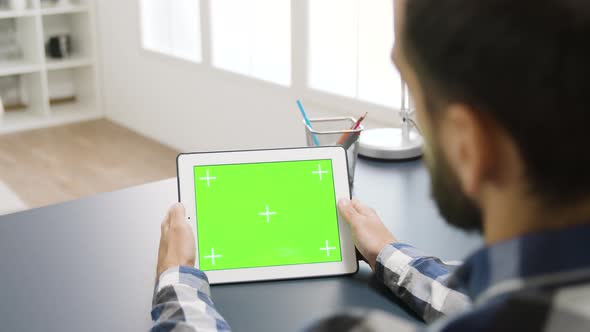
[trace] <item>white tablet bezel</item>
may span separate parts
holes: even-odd
[[[311,148],[303,148],[259,150],[195,153],[178,154],[177,161],[179,201],[185,205],[187,220],[192,228],[195,239],[197,241],[197,222],[195,201],[194,178],[194,166],[275,162],[289,161],[332,160],[333,172],[336,200],[343,198],[351,198],[348,180],[348,170],[346,152],[342,147],[315,147]],[[338,223],[341,247],[342,262],[319,263],[265,267],[259,267],[225,270],[205,271],[211,284],[243,282],[340,275],[357,273],[358,267],[358,262],[350,228],[338,213]],[[195,268],[199,268],[199,256],[197,244]]]

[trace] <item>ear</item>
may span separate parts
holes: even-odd
[[[441,115],[439,139],[442,144],[440,145],[450,165],[456,173],[463,191],[472,199],[477,200],[483,185],[491,171],[496,160],[495,145],[486,119],[484,115],[465,105],[459,104],[453,104]]]

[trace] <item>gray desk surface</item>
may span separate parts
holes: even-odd
[[[159,225],[168,208],[177,198],[175,178],[115,192],[107,193],[71,202],[0,217],[0,329],[8,331],[144,331],[150,328],[150,312],[159,234]],[[395,299],[374,280],[368,267],[363,264],[355,276],[215,286],[212,291],[215,304],[236,331],[296,331],[318,318],[352,308],[378,308],[410,319],[414,319]],[[445,259],[461,259],[480,244],[480,239],[454,230],[444,224],[429,197],[429,178],[421,162],[387,163],[365,160],[358,163],[355,195],[375,208],[400,241],[412,244]]]

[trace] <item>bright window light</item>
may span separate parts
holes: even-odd
[[[391,62],[390,57],[394,39],[393,26],[393,8],[391,0],[374,0],[370,1],[352,0],[314,0],[309,2],[309,60],[308,85],[313,89],[370,102],[389,107],[399,107],[401,102],[401,82],[399,74]]]
[[[177,57],[196,62],[202,61],[200,22],[200,0],[140,0],[141,16],[142,43],[144,48],[157,52]]]
[[[290,0],[214,0],[209,3],[211,7],[212,53],[212,62],[215,67],[283,85],[290,85],[291,81],[291,9]]]

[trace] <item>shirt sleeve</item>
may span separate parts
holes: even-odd
[[[386,246],[377,257],[376,272],[377,278],[381,281],[396,295],[429,324],[440,317],[463,312],[471,306],[471,301],[465,294],[458,290],[450,288],[447,283],[451,274],[461,263],[444,262],[437,258],[423,255],[415,248],[405,244],[397,243]]]
[[[211,299],[209,283],[207,277],[202,271],[192,268],[180,266],[166,270],[160,277],[156,285],[151,313],[154,324],[151,331],[168,331],[231,332],[230,327],[223,317],[217,311]]]

